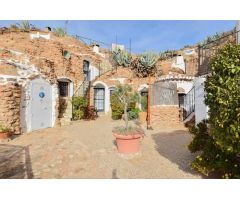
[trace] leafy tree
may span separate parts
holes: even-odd
[[[236,45],[228,44],[218,51],[211,61],[210,63],[212,74],[206,79],[205,90],[207,94],[205,98],[206,105],[209,106],[209,129],[198,127],[195,131],[195,135],[193,140],[189,147],[190,150],[194,152],[200,150],[202,152],[195,160],[192,164],[193,168],[207,175],[210,173],[215,173],[224,178],[240,178],[240,97],[240,46]]]
[[[129,121],[128,117],[128,113],[127,111],[129,106],[132,102],[136,102],[138,99],[138,94],[135,92],[133,92],[132,87],[128,85],[118,85],[116,89],[113,94],[116,95],[116,96],[121,104],[122,104],[124,112],[125,128],[125,130],[128,130],[128,121]]]
[[[209,76],[206,82],[205,90],[207,91],[206,102],[210,109],[209,112],[209,122],[211,125],[211,133],[214,139],[221,148],[225,151],[233,153],[240,153],[240,45],[232,45],[228,44],[216,54],[216,55],[211,61],[212,76]]]

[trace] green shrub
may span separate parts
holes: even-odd
[[[122,119],[122,115],[124,114],[124,107],[123,105],[119,100],[116,94],[113,93],[111,96],[111,105],[112,115],[112,119],[117,120]],[[128,115],[130,120],[138,118],[138,112],[140,111],[136,112],[138,111],[136,110],[140,110],[135,108],[136,107],[136,101],[129,103],[127,111],[128,111]]]
[[[112,115],[112,119],[116,120],[121,119],[124,112],[124,110],[123,106],[119,100],[118,99],[116,95],[116,94],[113,93],[111,96],[111,105]]]
[[[189,145],[188,146],[188,147],[191,152],[195,152],[203,150],[206,144],[206,143],[210,137],[208,133],[207,125],[206,121],[203,121],[196,126],[193,126],[195,125],[189,127],[189,133],[193,135],[193,139]]]
[[[141,111],[137,108],[133,108],[128,111],[128,116],[129,120],[137,119],[139,116],[139,112]]]
[[[200,151],[200,155],[196,157],[191,166],[198,171],[206,175],[213,174],[223,178],[240,178],[240,121],[240,64],[240,46],[228,44],[217,52],[210,62],[211,70],[212,74],[207,79],[205,86],[206,95],[205,100],[206,103],[209,107],[209,128],[208,130],[206,124],[200,124],[196,127],[191,129],[190,131],[194,136],[193,141],[190,143],[189,148],[192,152]]]
[[[209,107],[209,121],[211,128],[211,134],[214,139],[219,146],[225,151],[232,153],[240,153],[240,87],[240,45],[231,45],[229,44],[222,48],[211,61],[211,65],[212,75],[208,77],[205,85],[205,89],[207,93],[205,102]]]
[[[76,120],[83,119],[86,108],[88,104],[86,98],[82,97],[73,97],[72,101],[73,109],[73,119]]]
[[[20,29],[22,29],[24,31],[30,31],[31,27],[31,23],[30,25],[29,21],[22,21],[20,24]]]
[[[128,110],[130,106],[135,105],[139,95],[134,91],[133,90],[131,86],[127,84],[118,85],[116,89],[113,94],[116,98],[116,102],[117,101],[120,103],[123,108],[124,113],[125,129],[128,130],[128,120],[129,122],[128,115]]]
[[[147,111],[147,107],[148,101],[147,96],[141,96],[141,109],[144,113],[145,112]]]
[[[56,28],[55,27],[54,32],[57,37],[63,37],[67,35],[67,33],[65,29],[61,28]]]
[[[0,132],[10,132],[10,129],[7,127],[1,124],[0,125]]]

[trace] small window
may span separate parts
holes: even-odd
[[[69,83],[67,82],[59,82],[59,93],[61,97],[67,97],[69,94]]]
[[[84,74],[87,74],[88,73],[90,64],[89,61],[85,60],[83,60],[83,70]]]

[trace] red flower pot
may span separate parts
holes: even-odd
[[[8,139],[10,135],[9,132],[0,132],[0,139]]]
[[[116,138],[117,148],[119,153],[128,154],[133,154],[139,152],[140,148],[140,140],[143,136],[143,134],[138,133],[126,135],[118,134],[117,132],[113,132],[114,137]]]

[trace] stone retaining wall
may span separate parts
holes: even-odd
[[[150,109],[150,118],[151,126],[156,127],[163,127],[167,125],[168,127],[182,125],[182,123],[179,116],[180,114],[180,110],[178,106],[168,106],[162,105],[164,106],[151,106]]]
[[[1,85],[0,86],[0,123],[5,126],[11,129],[11,131],[15,134],[19,134],[21,133],[20,122],[20,104],[21,90],[21,86],[17,84],[11,83],[7,83],[9,84]]]

